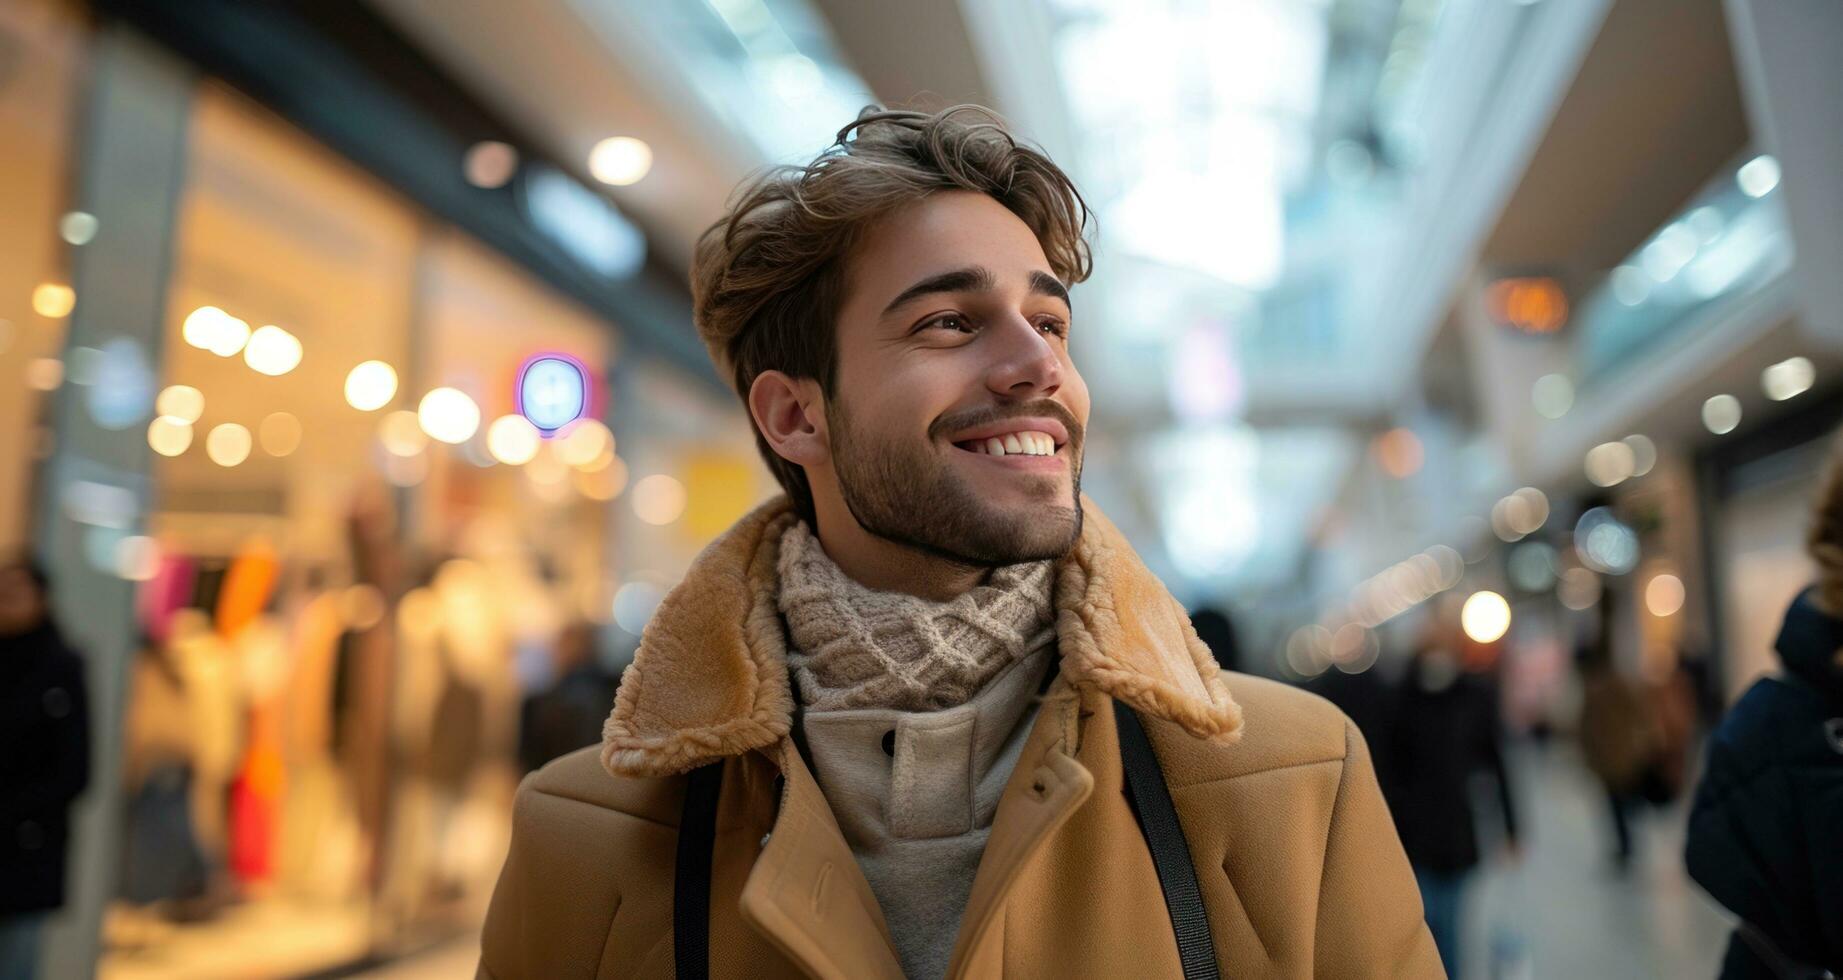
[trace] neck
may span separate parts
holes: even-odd
[[[860,525],[841,501],[816,501],[817,521],[815,532],[827,556],[850,578],[874,590],[902,593],[934,601],[949,601],[984,581],[990,569],[954,561],[871,533]]]

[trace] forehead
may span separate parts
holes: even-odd
[[[936,192],[881,219],[871,228],[853,252],[849,266],[850,293],[847,308],[870,304],[880,311],[883,303],[922,277],[975,264],[991,269],[1002,285],[1022,282],[1031,271],[1051,272],[1039,240],[1024,221],[992,197],[968,190]]]

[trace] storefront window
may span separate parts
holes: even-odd
[[[63,0],[23,0],[0,5],[0,132],[5,133],[5,148],[0,153],[0,215],[4,215],[5,236],[0,236],[0,552],[15,552],[28,544],[35,465],[47,448],[48,393],[62,384],[65,323],[74,302],[66,260],[67,250],[89,241],[98,233],[93,216],[69,213],[72,144],[86,54],[86,31],[79,13]]]

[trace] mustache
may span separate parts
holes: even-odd
[[[941,438],[954,432],[1009,419],[1025,417],[1052,418],[1061,423],[1069,433],[1069,445],[1078,451],[1083,444],[1084,428],[1071,411],[1060,403],[1049,399],[1041,399],[1037,401],[977,407],[941,416],[930,425],[928,432],[930,438]]]

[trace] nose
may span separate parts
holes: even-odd
[[[988,388],[996,394],[1011,398],[1042,397],[1052,394],[1062,385],[1061,358],[1050,338],[1045,336],[1036,326],[1021,316],[1011,316],[992,338],[1000,348],[987,376]]]

